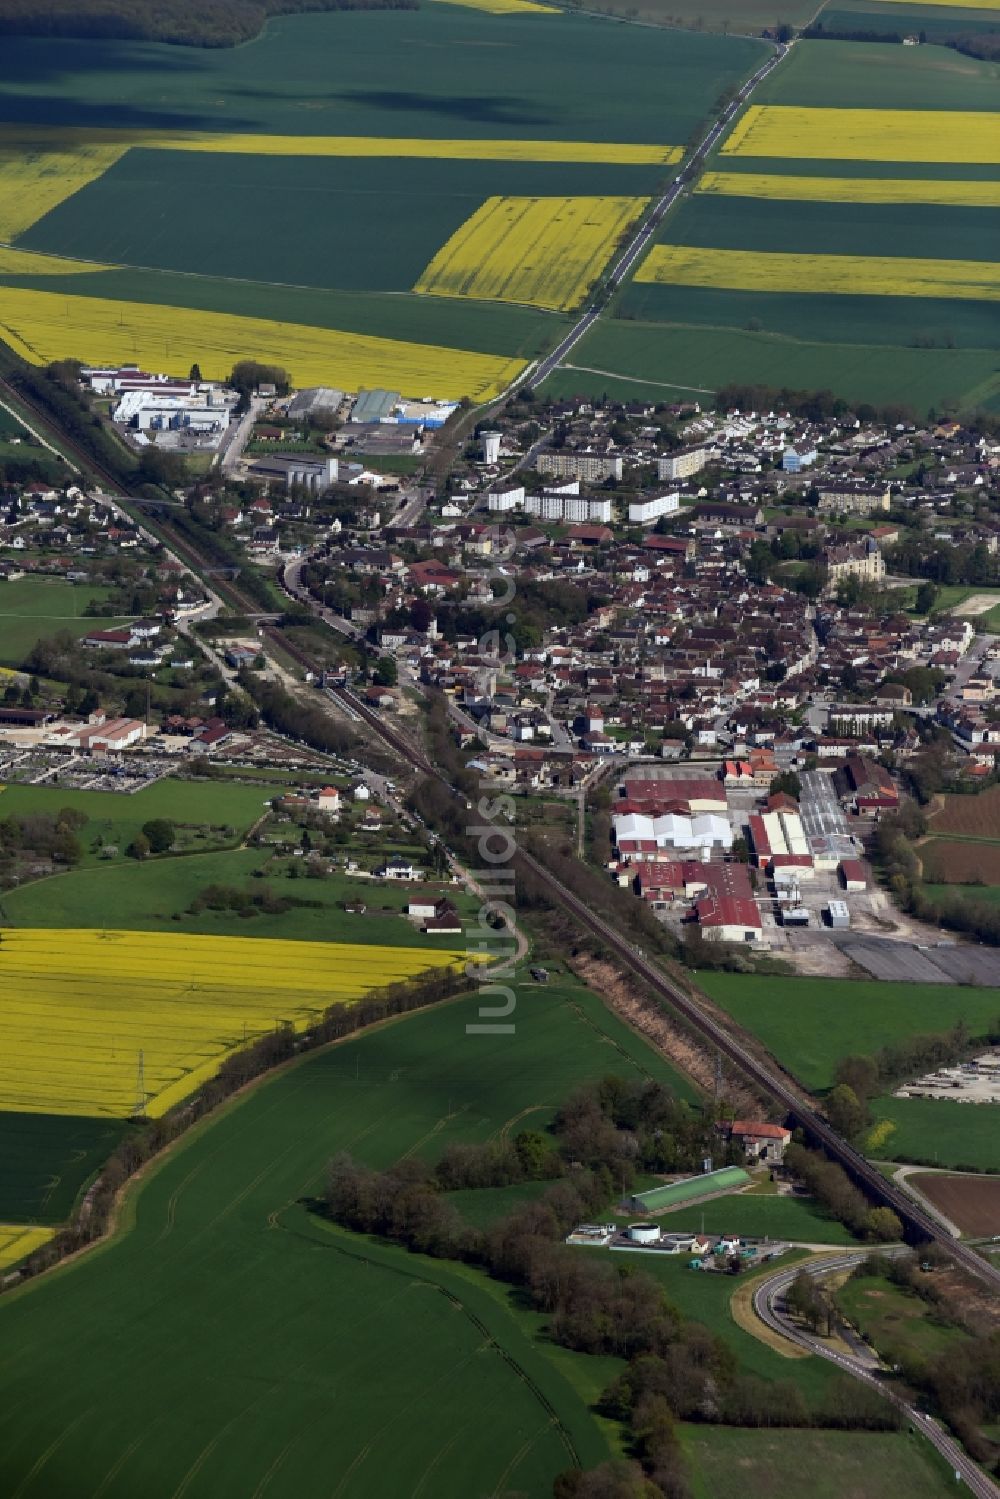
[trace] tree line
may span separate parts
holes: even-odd
[[[871,850],[894,897],[903,909],[923,921],[972,936],[989,945],[1000,946],[1000,907],[984,900],[978,900],[958,889],[941,894],[931,894],[923,883],[918,859],[911,846],[914,824],[920,827],[922,820],[918,807],[902,807],[899,812],[883,819],[875,830]]]
[[[473,1264],[496,1279],[518,1286],[546,1320],[547,1336],[576,1353],[625,1359],[629,1366],[600,1397],[599,1411],[627,1426],[632,1460],[591,1471],[569,1470],[557,1479],[553,1493],[566,1499],[612,1494],[687,1499],[690,1490],[677,1430],[679,1420],[747,1426],[816,1426],[882,1429],[897,1425],[895,1409],[851,1380],[836,1381],[811,1403],[795,1384],[765,1381],[739,1371],[732,1348],[708,1329],[683,1317],[652,1275],[581,1252],[563,1242],[571,1227],[601,1215],[636,1171],[683,1165],[705,1149],[711,1124],[656,1083],[608,1077],[579,1089],[560,1107],[548,1134],[524,1130],[513,1139],[449,1147],[434,1166],[410,1156],[379,1172],[342,1153],[329,1164],[325,1201],[313,1206],[354,1231],[377,1234],[412,1251]],[[497,1186],[526,1181],[552,1182],[542,1194],[486,1228],[469,1225],[446,1195],[457,1188]]]
[[[810,1194],[833,1216],[859,1238],[888,1242],[902,1238],[903,1227],[899,1218],[891,1209],[871,1205],[860,1190],[852,1183],[845,1170],[822,1153],[794,1142],[785,1150],[784,1163],[789,1171],[801,1180]]]
[[[211,4],[201,0],[0,0],[0,35],[14,35],[148,41],[203,47],[231,47],[259,36],[268,18],[277,14],[355,10],[417,10],[419,0],[211,0]]]
[[[974,1302],[966,1313],[955,1307],[954,1288],[936,1275],[921,1272],[921,1262],[937,1269],[937,1255],[930,1249],[919,1257],[872,1255],[852,1272],[855,1278],[880,1277],[929,1303],[935,1323],[960,1327],[969,1335],[950,1342],[940,1351],[926,1351],[904,1346],[895,1353],[900,1377],[923,1395],[929,1404],[939,1411],[971,1456],[995,1474],[1000,1474],[997,1443],[988,1439],[982,1428],[1000,1419],[1000,1330],[979,1319]]]
[[[276,732],[302,742],[319,751],[332,754],[346,754],[357,742],[357,735],[347,724],[336,721],[319,706],[300,701],[277,683],[264,679],[243,668],[239,674],[239,685],[253,701],[263,722]]]

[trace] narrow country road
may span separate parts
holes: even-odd
[[[628,242],[607,278],[607,283],[612,291],[618,287],[645,251],[664,217],[683,191],[693,170],[700,165],[728,129],[736,114],[747,102],[758,85],[774,70],[787,54],[788,46],[778,42],[774,53],[743,85],[723,113],[709,129],[682,169]],[[578,321],[557,347],[530,373],[530,384],[539,385],[555,371],[575,346],[602,315],[603,307],[593,305],[583,313]]]
[[[801,1271],[820,1279],[854,1268],[868,1257],[868,1250],[827,1256],[818,1261],[783,1268],[759,1283],[753,1291],[753,1309],[765,1326],[811,1353],[827,1359],[843,1371],[874,1389],[898,1409],[915,1431],[926,1437],[951,1467],[956,1476],[977,1499],[1000,1499],[1000,1487],[978,1467],[938,1421],[909,1403],[886,1383],[876,1357],[860,1344],[853,1354],[832,1347],[823,1339],[809,1333],[791,1320],[785,1305],[786,1292]]]

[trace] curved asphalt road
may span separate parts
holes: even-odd
[[[688,182],[692,168],[700,165],[728,129],[734,118],[760,83],[781,62],[788,50],[787,44],[777,43],[775,52],[745,83],[720,117],[710,128],[682,169],[628,243],[608,277],[608,285],[613,291],[631,270],[647,247],[667,211],[672,207]],[[592,306],[583,315],[557,347],[526,377],[531,385],[539,384],[553,372],[601,315],[603,306]]]
[[[864,1382],[897,1407],[914,1429],[929,1440],[976,1499],[1000,1499],[1000,1487],[971,1460],[960,1446],[936,1420],[908,1403],[872,1371],[877,1367],[874,1359],[851,1355],[832,1348],[791,1321],[785,1309],[785,1294],[801,1270],[817,1278],[852,1269],[867,1258],[867,1251],[849,1254],[825,1256],[820,1262],[786,1267],[760,1282],[754,1289],[753,1302],[754,1312],[767,1327],[812,1353],[833,1362],[844,1372]]]

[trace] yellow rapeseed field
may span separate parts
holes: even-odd
[[[795,159],[853,160],[974,164],[1000,164],[1000,114],[984,112],[850,108],[814,108],[791,106],[750,106],[722,147],[722,155]]]
[[[413,288],[418,293],[449,297],[469,297],[525,304],[565,311],[578,305],[596,280],[622,232],[644,211],[648,198],[604,197],[491,197],[473,214],[436,254]]]
[[[100,263],[20,250],[0,244],[0,278],[7,277],[56,275],[64,276],[106,270],[112,268]]]
[[[50,1240],[54,1235],[55,1229],[32,1226],[8,1225],[0,1223],[0,1272],[4,1271]]]
[[[228,1052],[286,1022],[305,1030],[329,1005],[354,1002],[373,989],[406,979],[431,968],[464,965],[464,955],[442,950],[124,931],[18,929],[5,931],[0,949],[0,1110],[125,1118],[135,1109],[139,1051],[143,1054],[147,1114],[157,1118],[210,1077]]]
[[[52,149],[42,149],[19,127],[0,127],[0,241],[12,241],[67,198],[99,177],[124,154],[127,146],[86,139],[60,150],[60,134],[56,131],[49,132],[43,139],[52,145]]]
[[[635,276],[637,282],[758,291],[817,292],[836,294],[1000,300],[1000,263],[907,258],[705,249],[700,247],[661,245],[654,248]]]
[[[537,3],[537,0],[439,0],[439,3],[455,4],[499,15],[514,13],[529,13],[560,14],[559,8],[553,6]]]
[[[162,305],[125,302],[0,286],[0,330],[5,341],[31,362],[42,363],[73,356],[96,363],[134,362],[151,369],[198,362],[207,378],[225,378],[237,360],[248,357],[278,364],[289,370],[297,386],[336,385],[348,390],[385,386],[411,394],[430,393],[441,399],[488,399],[506,387],[525,366],[521,360],[295,324]]]
[[[700,194],[748,197],[775,200],[894,204],[917,203],[933,205],[982,207],[1000,207],[1000,181],[899,178],[860,178],[728,172],[706,172],[699,180],[695,191]]]
[[[100,174],[131,147],[230,154],[291,155],[307,157],[355,157],[386,156],[446,159],[483,159],[507,161],[575,162],[632,165],[672,164],[680,159],[683,150],[669,145],[506,139],[474,139],[258,134],[225,132],[159,131],[114,128],[0,125],[0,180],[7,170],[7,162],[14,164],[25,158],[52,159],[52,175],[57,177],[56,164],[64,159],[67,184],[71,184],[77,157],[81,158],[76,181],[30,218],[32,223],[65,197]],[[103,165],[96,165],[103,152]],[[33,194],[40,189],[31,184]]]

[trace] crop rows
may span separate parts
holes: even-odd
[[[751,105],[721,148],[723,156],[900,162],[936,162],[960,164],[1000,164],[1000,115],[983,111],[874,109],[870,108],[816,108],[782,105]]]
[[[454,966],[460,958],[449,951],[118,931],[58,931],[16,929],[5,933],[0,953],[0,979],[5,997],[0,1014],[0,1109],[91,1116],[125,1117],[136,1107],[139,1052],[143,1059],[146,1112],[157,1117],[212,1075],[226,1053],[286,1022],[302,1030],[332,1004],[355,1002],[371,990],[406,979],[433,967]]]
[[[710,249],[677,245],[656,245],[636,275],[636,282],[770,292],[814,292],[820,289],[826,294],[943,298],[1000,301],[1000,264],[994,262],[936,260],[889,256],[828,255]]]
[[[58,294],[12,287],[0,289],[0,331],[7,342],[32,363],[44,363],[73,356],[98,364],[135,363],[154,370],[198,362],[206,378],[225,379],[236,360],[251,357],[287,368],[297,386],[337,384],[348,390],[383,386],[411,393],[433,392],[436,397],[487,399],[504,389],[524,367],[520,360],[295,324],[176,307]]]
[[[861,178],[709,171],[700,178],[695,189],[697,194],[716,195],[771,200],[889,204],[918,203],[932,205],[974,207],[1000,207],[1000,182],[983,180],[866,177]]]
[[[491,197],[464,223],[432,260],[414,287],[415,292],[436,296],[476,298],[520,303],[563,311],[577,306],[597,278],[624,230],[645,210],[648,198],[606,197]]]

